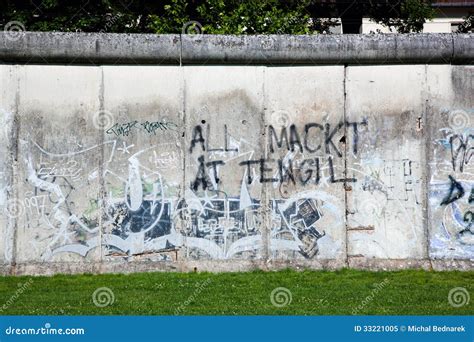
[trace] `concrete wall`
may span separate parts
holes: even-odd
[[[474,269],[474,67],[465,61],[473,58],[473,36],[412,36],[381,39],[375,47],[373,37],[335,37],[322,44],[318,54],[298,40],[297,64],[290,63],[296,37],[266,37],[260,42],[271,42],[255,50],[260,38],[244,38],[242,45],[234,44],[240,37],[157,38],[156,48],[148,41],[142,50],[130,50],[127,61],[136,57],[137,65],[122,64],[120,56],[99,47],[88,63],[77,64],[70,51],[82,40],[86,56],[90,40],[96,39],[96,47],[119,41],[123,46],[147,37],[76,35],[73,44],[61,36],[29,33],[15,41],[0,38],[0,127],[0,271],[11,274],[74,272],[126,272],[146,270],[245,270],[253,268],[274,269],[285,267],[390,269],[416,267],[440,269]],[[433,64],[424,50],[437,45],[439,51],[431,58],[445,63]],[[62,43],[45,52],[38,40],[47,46],[55,39]],[[394,38],[400,49],[386,53]],[[360,52],[346,47],[351,45],[364,47]],[[25,63],[28,57],[37,64]],[[241,51],[253,51],[247,57]]]

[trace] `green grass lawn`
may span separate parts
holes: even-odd
[[[356,312],[361,314],[400,315],[474,315],[474,298],[469,303],[459,307],[453,307],[448,300],[450,290],[457,287],[464,287],[470,295],[474,296],[474,272],[431,272],[415,270],[388,272],[372,272],[351,270],[329,271],[307,271],[299,272],[286,270],[277,272],[223,273],[219,274],[205,273],[145,273],[126,275],[59,275],[51,277],[0,277],[0,315],[105,315],[109,314],[122,315],[266,315],[350,315]],[[101,308],[93,303],[93,292],[102,287],[107,287],[113,292],[114,302]],[[274,289],[284,287],[290,291],[276,296],[276,304],[291,300],[286,306],[272,305],[271,294]],[[106,295],[97,297],[97,304],[102,304],[108,299]]]

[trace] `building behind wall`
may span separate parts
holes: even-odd
[[[474,15],[474,0],[467,0],[463,1],[455,0],[434,0],[432,6],[435,10],[435,17],[424,24],[423,28],[423,32],[428,33],[446,33],[457,32],[460,26],[465,22],[467,18]],[[331,1],[332,4],[336,3],[337,12],[333,14],[337,17],[337,24],[330,29],[330,33],[342,33],[346,34],[355,33],[362,33],[366,34],[373,33],[396,33],[396,29],[385,26],[376,22],[361,11],[358,5],[359,1],[354,2],[344,1]]]
[[[446,33],[457,32],[460,25],[464,22],[467,17],[474,14],[474,0],[461,1],[453,0],[440,0],[433,2],[432,6],[436,9],[435,17],[431,20],[426,22],[423,27],[423,32],[428,33]],[[375,33],[379,32],[386,33],[395,33],[396,31],[385,26],[378,24],[369,18],[362,18],[362,23],[360,33]]]

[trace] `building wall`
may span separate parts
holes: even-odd
[[[435,17],[431,20],[424,23],[422,32],[427,33],[447,33],[456,32],[458,28],[458,25],[464,22],[466,17],[474,11],[474,7],[454,8],[446,7],[448,8],[443,8],[437,9]],[[362,18],[361,33],[396,33],[395,29],[391,29],[386,26],[377,23],[369,18]]]
[[[182,66],[110,65],[105,66],[0,64],[1,171],[0,176],[0,260],[2,273],[119,272],[146,270],[245,270],[253,268],[274,269],[282,267],[338,268],[396,268],[421,267],[473,269],[474,265],[474,88],[474,67],[470,65],[275,65],[216,65]]]

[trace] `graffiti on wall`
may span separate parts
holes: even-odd
[[[436,257],[471,257],[474,253],[474,145],[474,130],[468,125],[456,126],[444,128],[439,131],[442,137],[435,141],[436,146],[433,166],[434,170],[430,184],[430,205],[433,211],[434,233],[431,240],[431,254]]]
[[[186,147],[191,164],[187,185],[182,187],[183,154],[174,142],[138,147],[126,139],[138,134],[157,135],[173,134],[168,141],[178,140],[178,124],[131,121],[126,123],[116,123],[105,129],[105,136],[115,137],[100,144],[62,153],[53,153],[34,141],[28,143],[25,161],[28,190],[24,198],[26,210],[26,225],[31,228],[41,228],[29,244],[45,261],[67,252],[85,257],[100,247],[105,255],[127,257],[148,254],[168,260],[169,256],[162,251],[181,250],[189,258],[227,259],[232,258],[261,258],[266,240],[271,253],[284,252],[310,259],[319,255],[321,241],[334,239],[331,227],[337,225],[343,226],[344,210],[338,198],[323,189],[334,184],[356,182],[355,178],[344,178],[344,173],[336,168],[337,159],[343,157],[343,152],[333,138],[343,129],[352,129],[353,139],[350,148],[357,154],[358,125],[367,125],[366,121],[359,123],[341,122],[333,126],[328,123],[309,123],[300,128],[295,125],[278,127],[268,126],[267,140],[269,155],[257,156],[256,147],[244,139],[233,136],[226,124],[222,126],[223,138],[221,146],[210,146],[208,137],[211,133],[209,125],[196,125],[193,129]],[[260,189],[265,183],[277,190],[280,195],[263,203],[260,197]],[[228,172],[238,174],[237,178],[225,179]],[[288,192],[285,188],[299,186],[300,191]],[[340,244],[332,243],[337,248],[341,248]],[[263,231],[266,223],[269,231]]]
[[[344,250],[339,229],[345,229],[345,200],[336,193],[356,182],[366,195],[383,194],[382,203],[395,202],[401,209],[396,212],[369,212],[364,201],[353,208],[361,214],[352,219],[350,228],[359,234],[370,233],[391,215],[408,216],[408,205],[421,205],[419,162],[409,159],[384,160],[379,175],[367,174],[352,168],[351,177],[344,169],[342,161],[345,153],[359,154],[361,130],[368,127],[367,119],[359,122],[313,123],[265,126],[264,146],[248,141],[225,124],[220,126],[202,123],[189,128],[189,133],[183,136],[179,125],[166,121],[133,121],[113,124],[104,130],[106,142],[60,153],[50,151],[34,141],[28,142],[25,164],[27,188],[22,199],[27,227],[38,228],[30,242],[33,250],[46,261],[68,253],[87,257],[98,251],[105,256],[128,258],[145,255],[158,260],[172,260],[167,251],[179,251],[182,256],[193,259],[209,258],[219,260],[236,258],[257,259],[268,253],[273,257],[330,258]],[[436,140],[435,163],[438,169],[430,181],[429,201],[435,216],[441,223],[435,227],[430,243],[430,251],[435,256],[470,256],[474,254],[473,165],[474,142],[472,131],[445,130],[441,139]],[[133,138],[138,134],[146,135],[152,143],[140,146]],[[183,149],[175,143],[178,139],[183,139]],[[370,217],[371,224],[358,218]],[[262,196],[264,186],[268,196]]]

